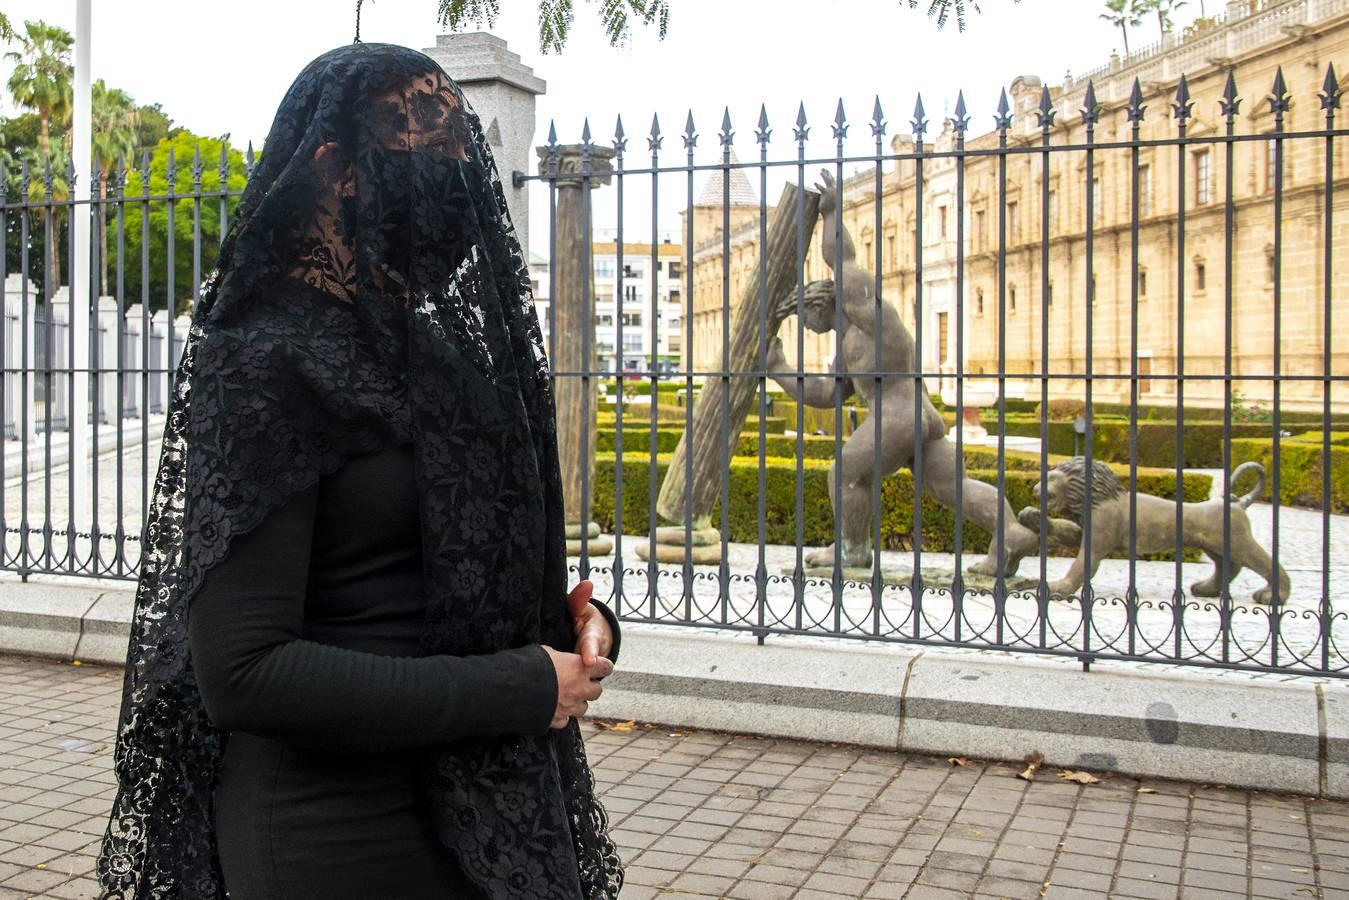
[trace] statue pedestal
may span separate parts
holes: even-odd
[[[587,535],[586,548],[589,556],[602,556],[609,555],[613,550],[613,543],[611,538],[601,535],[599,525],[594,522],[590,522],[586,530]],[[565,531],[567,550],[567,555],[571,557],[580,556],[582,544],[581,535],[582,530],[580,524],[567,524]]]
[[[683,526],[663,526],[656,529],[656,561],[660,563],[681,563],[687,562],[700,565],[714,565],[721,562],[721,537],[718,529],[707,527],[687,531]],[[651,547],[649,542],[634,538],[635,550],[638,557],[644,561],[649,559]],[[688,552],[686,557],[686,543]]]
[[[953,590],[954,573],[948,569],[925,567],[921,569],[924,588]],[[895,586],[908,586],[912,584],[913,570],[909,567],[883,567],[880,573],[883,584]],[[962,577],[964,588],[969,591],[993,591],[997,580],[987,575],[967,572]],[[841,571],[842,580],[868,585],[872,579],[874,570],[870,567],[845,567]],[[1010,592],[1025,591],[1034,591],[1038,584],[1038,579],[1019,576],[1004,578],[1005,589]],[[825,580],[832,579],[834,571],[833,566],[816,566],[804,568],[804,576]],[[782,567],[781,574],[790,576],[795,572],[794,567]]]

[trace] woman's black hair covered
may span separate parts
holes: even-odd
[[[553,400],[528,272],[479,121],[458,88],[429,56],[386,44],[354,44],[318,56],[295,80],[280,107],[193,318],[176,375],[143,543],[114,758],[118,790],[96,868],[106,898],[225,898],[212,824],[212,798],[227,733],[211,725],[198,692],[187,643],[188,607],[206,572],[229,553],[230,541],[351,457],[375,452],[390,442],[413,444],[421,520],[427,612],[421,635],[421,653],[470,655],[541,643],[570,652],[574,638],[566,606],[565,540]],[[432,808],[440,840],[486,896],[494,898],[614,898],[623,874],[575,723],[564,729],[508,739],[472,739],[422,750],[419,784]]]

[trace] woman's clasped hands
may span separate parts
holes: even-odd
[[[575,653],[565,653],[543,646],[553,662],[558,684],[558,699],[551,725],[555,730],[566,727],[570,718],[586,715],[589,702],[599,699],[603,691],[601,680],[613,672],[614,664],[605,656],[613,646],[613,634],[605,617],[590,601],[594,584],[584,579],[568,594],[567,603],[576,636]]]

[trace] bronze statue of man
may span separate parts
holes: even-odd
[[[799,391],[796,373],[787,368],[780,339],[775,338],[767,360],[768,372],[781,389],[801,404],[830,409],[857,393],[872,410],[884,404],[881,424],[871,415],[848,438],[835,465],[842,465],[842,502],[835,495],[834,469],[829,478],[830,501],[836,517],[841,515],[842,565],[849,568],[871,566],[872,494],[874,481],[913,463],[916,445],[921,445],[922,490],[943,505],[955,507],[957,479],[963,479],[963,517],[995,535],[987,556],[968,571],[993,577],[997,570],[997,511],[1000,503],[1003,509],[1005,575],[1014,574],[1022,558],[1038,550],[1038,537],[1018,522],[1012,510],[994,486],[967,478],[954,444],[945,439],[946,426],[924,389],[918,393],[921,421],[914,420],[916,379],[911,375],[882,374],[879,399],[873,373],[912,373],[915,369],[915,344],[893,304],[876,302],[873,276],[860,267],[849,231],[842,229],[842,247],[836,247],[835,234],[840,208],[838,187],[827,169],[819,186],[823,258],[834,271],[837,250],[841,250],[841,270],[834,273],[841,283],[842,319],[842,353],[831,366],[836,375],[813,375],[803,379]],[[804,327],[819,334],[836,329],[835,282],[814,282],[804,290]],[[835,549],[832,545],[806,554],[805,561],[812,566],[833,566]],[[780,301],[795,313],[795,291]],[[880,440],[880,470],[876,468],[875,441]],[[869,373],[849,379],[851,373]]]

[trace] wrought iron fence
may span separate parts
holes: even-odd
[[[514,174],[549,196],[547,274],[540,272],[541,312],[557,393],[578,577],[592,578],[625,620],[776,634],[802,634],[1058,655],[1343,676],[1345,619],[1331,592],[1342,563],[1349,411],[1334,397],[1347,378],[1343,316],[1336,320],[1338,207],[1346,172],[1338,150],[1341,90],[1331,69],[1314,105],[1289,126],[1292,97],[1280,72],[1256,122],[1229,76],[1212,109],[1199,114],[1185,77],[1173,91],[1088,82],[1058,94],[1024,80],[1000,98],[991,132],[972,137],[963,96],[936,139],[920,99],[903,135],[893,139],[878,98],[861,154],[841,102],[831,123],[832,153],[808,153],[812,125],[802,108],[785,142],[762,113],[753,132],[758,159],[741,163],[729,111],[721,123],[716,159],[702,160],[692,114],[674,150],[654,119],[642,154],[631,150],[620,120],[612,142],[562,145],[551,132],[536,174]],[[60,198],[49,172],[36,182],[23,170],[18,196],[0,196],[0,232],[18,244],[18,273],[0,267],[6,468],[0,487],[4,570],[133,579],[167,393],[202,279],[203,221],[227,225],[232,188],[223,152],[215,190],[198,155],[187,191],[172,167],[159,193],[144,160],[138,191],[128,192],[124,167],[89,204]],[[115,289],[91,310],[95,328],[77,337],[63,292],[38,290],[29,253],[41,231],[44,274],[56,252],[75,262],[58,226],[84,215],[116,250]],[[90,390],[94,453],[89,485],[90,521],[76,521],[74,467],[62,471],[62,433],[77,390]],[[1080,535],[1034,493],[1079,446],[1089,463],[1081,475]],[[1270,502],[1157,505],[1227,496],[1234,463],[1250,459],[1267,465]],[[1263,604],[1249,601],[1266,580],[1241,569],[1262,563],[1252,544],[1292,574]],[[191,282],[175,274],[176,216],[192,220]],[[1055,593],[1078,541],[1085,569],[1083,585]],[[670,199],[685,214],[678,245],[660,238]],[[836,213],[809,186],[822,167],[837,185]],[[152,229],[164,240],[162,291],[152,295]],[[125,251],[125,219],[139,209],[139,261]],[[1039,532],[1015,573],[1012,534]],[[1213,558],[1217,573],[1193,587],[1198,549]],[[100,295],[101,241],[93,241],[89,295]],[[125,278],[139,262],[139,308],[129,307]],[[640,194],[650,219],[625,223],[624,209]],[[616,225],[612,243],[596,238],[597,217]],[[992,534],[988,574],[971,573]],[[89,367],[74,366],[76,341],[87,341]]]
[[[1212,109],[1199,114],[1186,77],[1167,88],[1085,82],[1058,94],[1024,81],[999,99],[992,132],[972,139],[963,95],[935,142],[920,97],[903,138],[886,146],[888,125],[878,98],[870,122],[871,152],[855,153],[842,101],[832,121],[833,154],[807,154],[811,123],[801,109],[788,142],[776,142],[765,111],[756,124],[757,161],[739,162],[729,110],[719,126],[719,161],[700,159],[692,113],[673,154],[656,120],[637,154],[619,119],[611,141],[561,145],[552,132],[537,175],[516,174],[549,190],[551,287],[545,322],[561,410],[578,464],[572,480],[578,575],[599,581],[627,620],[728,629],[1005,650],[1076,657],[1344,676],[1345,615],[1334,603],[1333,584],[1344,573],[1345,464],[1341,391],[1349,366],[1335,300],[1346,284],[1334,265],[1345,244],[1336,231],[1346,173],[1337,151],[1341,90],[1332,67],[1296,131],[1288,123],[1293,98],[1281,70],[1244,112],[1232,72],[1207,75]],[[643,404],[595,390],[629,368],[624,357],[596,366],[587,323],[625,296],[625,202],[641,191],[653,216],[626,230],[644,241],[649,344],[656,345],[661,299],[658,212],[671,193],[683,207],[683,347],[678,372],[646,371]],[[1000,504],[988,531],[1005,537],[1023,521],[1039,534],[1014,578],[1009,541],[992,541],[993,577],[978,579],[966,567],[984,554],[966,497],[987,483],[1002,497],[1035,501],[1029,515]],[[566,257],[595,258],[592,222],[608,203],[615,221],[616,292],[602,294]],[[796,367],[774,367],[775,309],[800,322],[821,302],[834,330],[813,367],[804,328],[787,326]],[[1072,484],[1061,455],[1082,453],[1080,531],[1051,520],[1032,482]],[[789,294],[773,293],[774,213],[795,203]],[[831,171],[843,209],[817,229],[807,207],[808,171]],[[1271,488],[1239,502],[1227,480],[1239,461],[1263,463]],[[950,403],[946,443],[919,441],[929,387]],[[988,441],[973,440],[967,398],[990,388]],[[949,303],[933,322],[929,264],[948,268]],[[746,218],[731,200],[737,171],[758,187],[758,208]],[[720,208],[699,216],[696,182],[719,177]],[[864,539],[849,532],[847,495],[866,494]],[[812,557],[808,547],[863,547],[854,559]],[[1060,582],[1076,550],[1086,574],[1080,587]],[[1287,272],[1292,207],[1298,217],[1297,272]],[[1008,447],[1020,436],[1039,443],[1032,462]],[[838,276],[854,252],[868,283]],[[968,479],[940,468],[952,443]],[[770,208],[769,184],[785,180],[796,189]],[[887,347],[898,321],[913,338],[907,349]],[[732,396],[744,384],[753,387],[752,417]],[[1264,257],[1247,252],[1253,232],[1269,233]],[[1106,337],[1124,347],[1123,357],[1100,362]],[[754,347],[750,363],[734,358],[748,328]],[[1078,414],[1060,422],[1054,406],[1075,397]],[[823,418],[805,409],[810,393],[827,399]],[[681,499],[661,503],[675,467]],[[971,344],[980,344],[986,364],[969,365]],[[710,432],[715,452],[699,454],[697,443]],[[1055,297],[1055,278],[1080,285]]]

